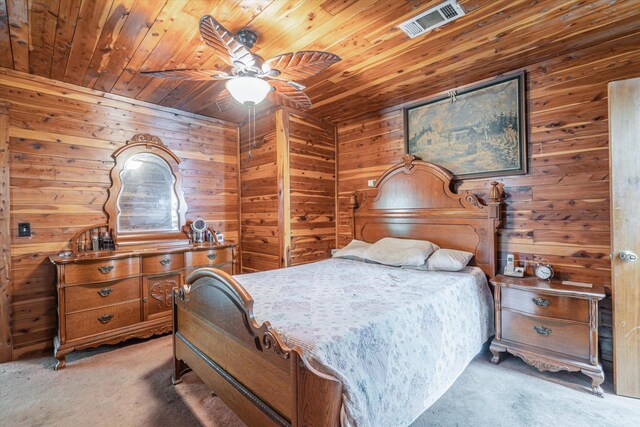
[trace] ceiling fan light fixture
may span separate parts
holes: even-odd
[[[243,104],[252,103],[257,104],[264,100],[267,95],[271,90],[271,86],[264,80],[256,77],[246,76],[240,76],[227,81],[225,86],[234,99]]]

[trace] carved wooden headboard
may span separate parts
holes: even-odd
[[[456,249],[474,253],[474,260],[470,263],[480,267],[488,275],[494,275],[496,270],[497,230],[501,222],[500,193],[497,182],[492,183],[490,195],[491,201],[487,204],[481,203],[475,195],[468,193],[456,194],[451,189],[452,174],[440,167],[406,154],[404,162],[389,169],[377,180],[375,188],[353,193],[350,202],[350,209],[354,238],[372,243],[384,237],[408,238],[431,241],[443,248]]]

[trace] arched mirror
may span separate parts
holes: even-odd
[[[185,222],[186,205],[181,186],[182,180],[178,166],[180,160],[162,142],[159,138],[148,134],[139,134],[112,155],[117,162],[111,172],[112,185],[105,208],[109,217],[109,225],[119,246],[125,245],[147,244],[151,241],[181,244],[185,243],[186,237],[181,230]]]

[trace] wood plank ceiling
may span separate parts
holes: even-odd
[[[253,51],[266,58],[285,52],[309,49],[330,51],[342,57],[343,61],[305,83],[317,115],[335,122],[370,111],[376,111],[491,76],[506,68],[515,69],[631,33],[640,26],[640,0],[572,0],[460,0],[467,15],[452,23],[412,40],[396,28],[397,24],[442,1],[394,0],[62,0],[0,0],[0,66],[51,78],[107,92],[236,122],[243,121],[245,113],[240,106],[221,114],[214,101],[225,82],[179,82],[141,76],[139,71],[187,67],[222,68],[226,65],[199,39],[198,20],[204,14],[212,14],[233,33],[247,26],[257,32],[259,39]]]

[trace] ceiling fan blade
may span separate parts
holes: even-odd
[[[234,35],[231,33],[210,15],[206,15],[201,18],[199,26],[201,35],[207,45],[213,48],[221,59],[232,65],[236,62],[241,62],[246,67],[252,67],[256,65],[255,57],[248,48],[235,39]]]
[[[271,93],[271,99],[278,105],[290,107],[300,110],[308,110],[311,106],[311,102],[308,96],[303,92],[286,82],[277,80],[270,80],[269,84],[277,90]]]
[[[202,81],[216,80],[223,79],[227,79],[232,77],[228,73],[217,70],[184,69],[168,69],[170,70],[155,71],[141,72],[140,74],[151,77],[157,77],[161,78],[179,80]]]
[[[294,81],[287,81],[287,83],[296,89],[300,91],[302,91],[307,88],[306,87],[305,85],[298,83]]]
[[[298,51],[300,52],[282,54],[265,61],[262,68],[265,73],[272,69],[278,70],[280,79],[289,80],[305,80],[319,73],[333,64],[342,59],[336,55],[328,52],[318,51]]]
[[[215,100],[216,104],[221,112],[225,112],[230,109],[234,101],[229,91],[225,87],[218,95]]]

